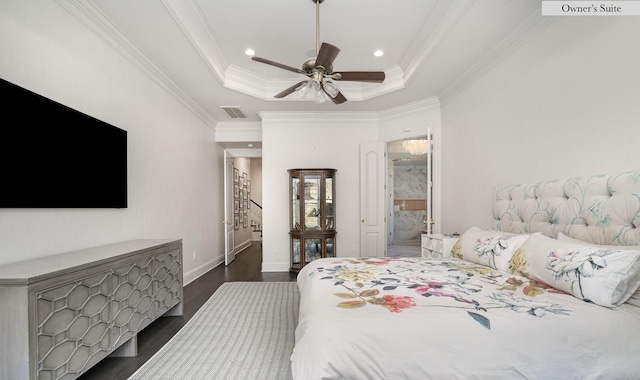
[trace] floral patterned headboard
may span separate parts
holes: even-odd
[[[494,228],[502,231],[518,233],[540,232],[551,237],[556,237],[560,232],[571,237],[597,244],[626,245],[640,245],[640,171],[550,181],[526,185],[514,185],[494,188],[493,208]]]

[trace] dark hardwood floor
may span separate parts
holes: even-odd
[[[222,264],[185,286],[183,293],[183,317],[162,317],[145,328],[138,336],[138,355],[134,357],[122,358],[106,358],[80,377],[81,380],[126,380],[130,376],[159,350],[184,325],[224,282],[251,281],[295,281],[296,277],[288,272],[266,273],[261,273],[262,253],[262,247],[261,242],[253,242],[252,246],[237,254],[235,260],[227,267]]]

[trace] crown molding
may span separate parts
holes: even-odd
[[[422,113],[432,111],[440,111],[440,100],[436,97],[431,97],[426,99],[421,100],[403,105],[386,109],[379,112],[379,116],[381,120],[390,119],[412,115],[418,113]]]
[[[214,74],[220,83],[224,85],[225,81],[225,70],[229,65],[222,53],[218,43],[213,32],[209,26],[203,13],[196,1],[192,0],[162,0],[162,3],[172,16],[174,20],[208,67]]]
[[[299,80],[291,79],[266,78],[255,73],[232,64],[228,64],[220,49],[215,36],[208,24],[202,11],[195,0],[161,0],[205,63],[224,87],[266,101],[314,101],[312,96],[304,98],[298,97],[290,97],[277,99],[272,96],[305,79],[302,75]],[[398,65],[385,71],[385,81],[381,84],[375,84],[355,82],[338,82],[339,90],[351,101],[363,101],[401,89],[405,87],[404,73]]]
[[[262,141],[262,122],[239,122],[235,121],[233,122],[219,122],[215,127],[215,138],[216,142],[248,141]]]
[[[294,79],[266,78],[245,69],[229,64],[223,55],[215,36],[207,22],[201,9],[195,0],[161,0],[163,5],[206,65],[223,87],[266,101],[314,101],[312,95],[306,98],[294,97],[275,99],[273,95],[294,84],[305,79],[303,75],[298,82]],[[208,125],[215,125],[218,121],[210,115],[193,99],[127,35],[123,32],[90,0],[56,0],[62,7],[108,44],[189,109]],[[399,65],[385,70],[385,81],[380,84],[357,82],[344,82],[336,81],[341,92],[351,101],[364,101],[405,88],[406,75]]]
[[[262,120],[262,124],[274,123],[281,124],[296,124],[314,122],[312,123],[343,124],[351,124],[372,123],[377,124],[379,120],[378,112],[353,112],[349,111],[341,112],[333,112],[294,111],[290,112],[272,111],[263,111],[258,113]]]
[[[522,23],[512,32],[496,44],[457,79],[441,92],[438,96],[442,104],[446,104],[478,80],[489,72],[501,62],[530,40],[530,39],[556,20],[556,17],[543,17],[540,6],[530,14],[528,18]]]
[[[408,51],[416,53],[402,59],[402,66],[407,68],[404,71],[404,83],[408,83],[414,73],[427,58],[431,52],[435,50],[464,16],[467,12],[475,0],[460,0],[456,1],[448,0],[438,0],[434,8],[444,7],[440,12],[430,12],[429,21],[423,25],[413,42],[412,46]],[[432,29],[428,28],[435,23],[438,24]]]
[[[174,97],[181,103],[190,110],[206,124],[213,128],[217,121],[201,107],[150,58],[127,36],[119,30],[109,18],[105,15],[89,0],[82,1],[78,0],[55,0],[59,5],[109,45],[118,53],[143,72],[157,84]]]

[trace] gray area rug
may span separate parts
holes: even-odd
[[[294,344],[294,334],[298,318],[299,293],[295,282],[230,282],[222,284],[211,297],[182,329],[128,380],[157,379],[234,379],[266,379],[281,380],[292,379],[290,359]]]

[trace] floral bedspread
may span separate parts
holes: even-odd
[[[640,308],[624,305],[614,309],[593,305],[529,279],[458,259],[380,258],[327,258],[313,261],[305,266],[298,277],[301,300],[295,348],[291,359],[294,379],[345,379],[536,378],[640,378]]]

